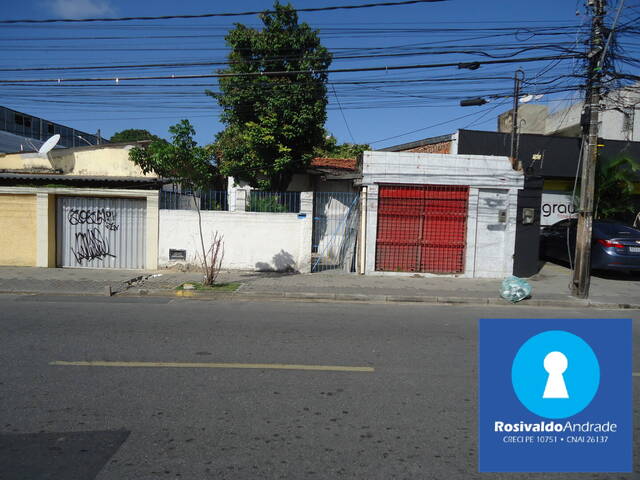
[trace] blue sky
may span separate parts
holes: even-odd
[[[0,104],[93,133],[99,128],[105,137],[125,128],[144,128],[166,138],[168,126],[188,117],[196,127],[200,144],[210,142],[221,128],[215,101],[203,94],[204,88],[216,89],[215,79],[124,82],[73,83],[73,78],[214,73],[214,66],[85,71],[6,71],[15,68],[123,65],[162,63],[224,62],[226,51],[223,37],[234,21],[259,26],[256,16],[144,22],[25,25],[3,25],[0,29],[0,79],[61,79],[59,84],[4,86],[0,89]],[[439,3],[300,14],[301,20],[320,30],[323,43],[338,56],[332,68],[377,67],[485,60],[478,50],[506,56],[521,47],[537,46],[518,57],[559,55],[553,46],[562,44],[567,49],[582,49],[579,27],[587,25],[583,2],[542,0],[536,2],[451,0]],[[372,144],[377,148],[454,131],[458,128],[495,130],[497,114],[510,109],[513,71],[523,67],[527,78],[533,80],[526,88],[526,93],[546,93],[539,101],[554,109],[582,95],[573,88],[580,82],[573,78],[558,79],[582,68],[578,61],[554,61],[484,66],[474,71],[451,68],[332,74],[330,79],[327,129],[341,141]],[[263,10],[272,6],[270,1],[238,0],[234,2],[172,1],[137,2],[118,0],[30,0],[4,3],[0,19],[71,18],[162,15]],[[292,2],[297,8],[368,3],[362,0],[299,1]],[[478,95],[495,96],[483,107],[458,107],[458,100]],[[477,53],[450,53],[457,46]]]

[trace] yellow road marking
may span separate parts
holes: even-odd
[[[193,291],[187,290],[178,290],[175,292],[176,296],[185,297],[193,297],[194,295]]]
[[[112,361],[53,361],[48,364],[55,366],[74,366],[97,367],[117,367],[168,368],[221,368],[244,369],[266,369],[289,370],[322,371],[363,372],[373,372],[376,370],[372,367],[354,366],[337,366],[315,365],[283,364],[262,364],[240,363],[232,363],[168,362],[134,362]]]

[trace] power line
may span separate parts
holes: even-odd
[[[188,19],[222,17],[231,17],[257,15],[262,14],[275,13],[275,10],[233,12],[184,15],[146,16],[110,18],[65,19],[40,19],[0,20],[0,24],[8,24],[27,23],[31,24],[54,23],[63,23],[110,22],[139,21],[168,20],[175,19]],[[445,0],[408,0],[406,1],[372,3],[357,5],[329,6],[294,9],[297,12],[314,12],[381,7],[410,5],[424,3],[433,3],[447,1]]]
[[[158,80],[181,79],[247,77],[264,77],[309,74],[313,75],[335,73],[369,72],[376,71],[392,71],[414,69],[441,68],[452,67],[464,68],[465,62],[453,62],[449,63],[400,65],[379,67],[346,68],[340,69],[314,70],[271,71],[259,72],[233,73],[182,75],[166,75],[119,77],[73,78],[66,79],[62,78],[38,79],[18,79],[0,80],[1,84],[12,83],[60,83],[70,81],[97,82],[114,82],[141,80]],[[472,63],[480,65],[519,63],[567,59],[584,57],[580,54],[561,55],[478,61]]]
[[[353,135],[348,123],[341,104],[336,90],[334,85],[332,85],[333,92],[337,102],[340,111],[346,127],[349,134],[353,143],[355,144],[356,143]]]
[[[474,112],[467,114],[445,121],[434,124],[424,127],[400,134],[373,141],[366,142],[371,145],[398,138],[433,128],[457,121],[461,119],[476,115],[483,112],[481,111],[479,112]]]
[[[176,68],[206,66],[217,66],[250,63],[256,64],[281,61],[304,60],[300,55],[286,55],[282,56],[267,57],[247,62],[248,61],[187,62],[165,63],[133,64],[98,65],[33,67],[15,68],[0,68],[0,72],[54,71],[117,70],[151,68]],[[460,49],[450,50],[434,50],[428,47],[420,48],[413,51],[394,53],[377,53],[354,55],[334,55],[332,60],[347,60],[377,58],[410,57],[434,55],[449,55],[456,54],[479,55],[491,58],[512,58],[522,53],[533,50],[557,50],[568,53],[576,53],[557,44],[540,44],[525,47],[509,46],[486,46],[494,50],[516,50],[510,53],[499,55],[479,50],[464,50]]]
[[[538,36],[555,36],[573,33],[575,25],[559,26],[537,26],[534,31],[531,27],[517,26],[511,26],[493,27],[485,26],[480,28],[426,27],[421,26],[409,27],[405,24],[400,27],[374,27],[370,26],[358,28],[351,25],[347,27],[328,27],[318,23],[314,23],[314,28],[318,28],[323,33],[340,33],[355,34],[369,33],[377,35],[381,34],[398,33],[415,34],[420,33],[443,34],[449,33],[457,35],[461,33],[505,33],[520,36],[524,30],[530,35],[529,39]],[[95,31],[106,27],[90,25],[87,29],[91,28],[93,34],[89,36],[31,36],[26,38],[17,34],[13,37],[0,38],[1,41],[32,42],[55,41],[102,40],[127,40],[131,39],[146,40],[204,38],[222,38],[226,35],[226,31],[234,25],[219,25],[202,27],[203,33],[197,33],[185,34],[181,26],[181,34],[149,35],[120,35],[96,36]],[[172,30],[167,26],[156,26],[165,30]],[[221,30],[220,34],[212,34],[211,30]],[[121,26],[125,29],[136,28],[136,26]],[[76,26],[75,31],[83,31]],[[517,39],[521,43],[525,40]],[[19,27],[22,29],[31,27]]]

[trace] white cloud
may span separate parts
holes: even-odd
[[[64,18],[91,18],[109,16],[114,14],[114,10],[107,0],[52,0],[43,4],[57,16]]]

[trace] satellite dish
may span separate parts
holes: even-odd
[[[532,95],[528,95],[524,96],[519,99],[520,103],[527,103],[534,99],[534,96]]]
[[[37,148],[30,139],[25,137],[24,139],[25,141],[28,145],[33,151],[37,151],[38,150]],[[21,145],[21,150],[22,148],[22,143]]]
[[[44,143],[37,152],[41,155],[45,155],[47,154],[56,146],[60,139],[60,134],[55,134],[46,141]]]

